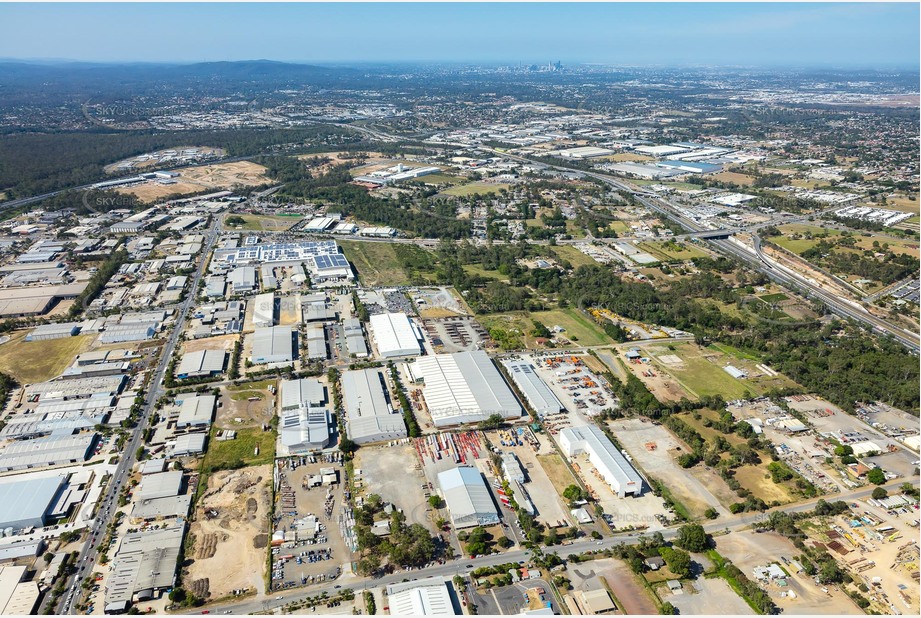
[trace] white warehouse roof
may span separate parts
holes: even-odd
[[[448,507],[453,522],[456,528],[462,528],[483,525],[491,525],[499,523],[499,515],[486,483],[478,470],[470,466],[461,466],[438,473],[438,482]]]
[[[628,494],[641,495],[643,486],[643,479],[624,456],[607,437],[601,429],[594,425],[564,428],[560,432],[560,445],[569,458],[583,452],[588,453],[590,461],[597,471],[620,497],[624,497]]]
[[[407,315],[403,313],[384,313],[370,316],[370,330],[375,340],[380,356],[385,358],[402,356],[419,355],[421,351],[418,334]]]
[[[437,427],[482,421],[494,414],[499,414],[505,419],[521,417],[521,406],[488,355],[483,351],[451,353],[423,357],[417,360],[414,372],[425,381],[423,394],[434,423]]]
[[[392,584],[387,587],[387,592],[391,616],[412,616],[455,615],[448,584],[445,578],[436,577],[418,581],[414,581]]]
[[[188,397],[182,401],[177,424],[179,428],[190,426],[205,426],[210,425],[215,407],[216,397],[212,395],[206,396],[196,396]]]

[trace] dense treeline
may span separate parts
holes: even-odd
[[[348,164],[333,167],[328,173],[314,177],[301,161],[288,157],[268,157],[259,161],[267,167],[267,174],[276,181],[285,183],[279,195],[332,204],[344,215],[354,217],[365,222],[389,226],[420,237],[457,239],[471,236],[471,225],[469,220],[459,220],[454,206],[449,201],[431,200],[416,205],[406,194],[392,200],[379,198],[371,195],[366,189],[353,184]]]
[[[90,279],[86,287],[76,298],[70,308],[69,313],[69,317],[76,317],[99,295],[109,280],[128,260],[128,253],[124,249],[120,249],[110,256],[99,268]]]
[[[103,167],[119,160],[157,150],[182,146],[199,145],[224,148],[230,157],[254,155],[262,153],[280,144],[333,144],[361,140],[360,135],[346,128],[319,125],[305,128],[289,129],[249,129],[206,131],[161,132],[147,131],[40,133],[7,134],[0,137],[0,190],[5,190],[11,198],[30,196],[66,187],[77,186],[102,180],[106,175]]]
[[[724,341],[740,348],[757,352],[764,357],[765,362],[809,389],[820,393],[835,404],[853,412],[855,401],[883,401],[900,408],[917,412],[919,408],[919,367],[915,358],[894,341],[874,337],[836,320],[823,326],[819,322],[803,323],[749,322],[722,313],[715,307],[698,302],[692,297],[699,290],[703,296],[726,294],[726,290],[707,278],[688,283],[674,284],[668,289],[657,289],[645,284],[621,280],[616,274],[597,266],[582,266],[565,283],[561,294],[584,307],[603,307],[627,318],[670,326],[695,333],[700,341],[709,338]]]
[[[859,253],[844,251],[834,251],[834,245],[823,239],[816,245],[803,252],[802,257],[828,269],[836,273],[847,273],[888,285],[905,278],[918,270],[918,263],[916,258],[906,253],[896,253],[884,248],[880,248],[881,258],[877,258],[872,250]]]

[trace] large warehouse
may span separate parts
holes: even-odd
[[[181,406],[177,422],[177,428],[204,428],[211,425],[216,403],[216,397],[213,395],[205,396],[189,396],[182,400]]]
[[[384,358],[392,358],[406,356],[415,356],[421,353],[420,341],[421,335],[405,313],[384,313],[370,316],[370,333],[374,341],[380,356]]]
[[[33,527],[37,528],[46,525],[49,516],[66,487],[66,478],[62,476],[50,476],[43,478],[20,478],[16,480],[5,480],[0,483],[0,529],[12,528],[17,531]]]
[[[641,496],[643,489],[643,479],[625,457],[608,438],[601,429],[594,425],[583,426],[563,428],[559,435],[559,443],[564,452],[570,459],[581,453],[587,453],[590,461],[597,471],[617,495],[622,498],[628,495]]]
[[[200,351],[188,352],[183,356],[176,370],[176,378],[181,379],[205,377],[219,374],[223,372],[226,359],[226,352],[223,350],[198,350]]]
[[[26,440],[15,441],[8,445],[0,454],[0,472],[38,468],[57,465],[82,463],[88,459],[93,450],[98,434],[94,433],[84,433],[73,435],[62,433],[62,434]]]
[[[346,414],[346,427],[348,438],[359,444],[399,439],[407,437],[407,431],[401,414],[395,413],[389,404],[387,398],[383,373],[378,369],[344,371],[341,377],[341,388],[343,395],[343,404]]]
[[[132,602],[158,598],[161,593],[175,585],[176,569],[185,529],[184,522],[167,528],[148,530],[141,532],[127,533],[123,538],[113,561],[110,575],[106,582],[105,613],[125,613]]]
[[[299,454],[324,448],[329,444],[331,437],[331,416],[327,407],[328,403],[326,388],[314,377],[295,380],[282,380],[280,386],[280,395],[281,409],[279,415],[279,424],[280,452],[285,451],[290,455]]]
[[[559,413],[564,409],[560,401],[543,380],[536,374],[534,366],[530,362],[523,360],[509,360],[503,362],[515,384],[536,414],[540,417]]]
[[[285,363],[294,360],[297,347],[297,335],[291,326],[276,326],[274,327],[256,328],[254,334],[251,360],[255,364]]]
[[[393,584],[387,586],[387,594],[391,616],[422,616],[445,615],[457,615],[451,600],[450,584],[444,577],[434,577],[429,579],[404,582]]]
[[[469,466],[461,466],[438,473],[438,482],[450,513],[453,524],[457,529],[498,524],[500,520],[499,514],[485,481],[481,474],[476,468]]]
[[[425,382],[423,394],[429,411],[437,428],[481,421],[496,413],[507,419],[519,418],[522,413],[521,406],[498,370],[484,351],[478,351],[436,355],[419,358],[411,369],[415,377]]]

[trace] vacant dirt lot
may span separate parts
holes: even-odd
[[[665,427],[636,419],[612,421],[609,426],[628,452],[645,472],[666,484],[678,500],[682,502],[693,514],[700,515],[709,507],[713,507],[723,515],[728,515],[728,510],[724,508],[718,499],[694,475],[678,466],[675,459],[680,453],[677,449],[687,452],[687,446],[682,443]],[[646,444],[655,444],[654,450],[649,450]]]
[[[237,186],[247,187],[266,183],[270,181],[264,174],[265,170],[263,166],[247,161],[240,161],[185,169],[180,171],[179,179],[174,184],[161,184],[157,182],[149,182],[134,186],[115,189],[119,193],[136,195],[142,202],[154,202],[170,196],[191,194],[210,189],[231,189]]]
[[[275,399],[268,387],[277,387],[277,380],[264,380],[259,382],[244,383],[238,386],[232,385],[223,389],[217,414],[216,423],[217,427],[224,429],[237,429],[262,425],[270,422],[275,412]]]
[[[358,451],[354,469],[361,472],[361,476],[356,479],[356,487],[360,483],[359,495],[366,497],[371,494],[378,494],[386,501],[395,504],[403,510],[407,518],[407,523],[419,523],[434,531],[433,521],[438,517],[438,513],[428,505],[422,485],[427,482],[412,444],[403,444],[393,447],[381,447],[363,448]]]
[[[190,528],[191,542],[188,556],[192,561],[184,578],[185,587],[201,598],[219,598],[231,594],[234,589],[251,589],[262,595],[265,590],[266,555],[270,538],[271,489],[272,467],[266,465],[231,471],[219,471],[209,476],[207,489],[198,502],[194,520]]]
[[[636,577],[622,561],[614,559],[603,559],[575,565],[566,570],[575,589],[580,589],[583,583],[597,576],[604,578],[626,615],[632,615],[657,614],[657,606],[644,586],[638,582]]]
[[[238,340],[239,336],[234,334],[212,337],[208,337],[192,340],[187,340],[183,347],[184,353],[194,352],[204,350],[224,350],[228,352],[232,351],[234,342]]]
[[[831,585],[827,594],[821,591],[821,587],[805,574],[794,574],[792,568],[785,566],[790,575],[785,588],[770,584],[762,586],[785,614],[860,614],[864,613],[843,593]],[[752,531],[738,531],[725,536],[717,536],[717,548],[722,555],[730,560],[750,578],[754,578],[752,569],[757,566],[763,566],[782,557],[792,558],[800,553],[788,538],[772,533],[756,533]],[[794,591],[796,598],[780,597],[783,591]]]
[[[683,589],[677,593],[670,593],[664,584],[656,588],[663,602],[671,602],[679,611],[681,615],[754,615],[753,610],[736,594],[725,580],[717,578],[708,579],[700,577],[696,580],[683,583]]]

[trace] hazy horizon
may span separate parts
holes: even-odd
[[[895,69],[918,67],[920,6],[916,3],[768,3],[458,4],[426,3],[208,4],[0,4],[0,18],[9,26],[0,44],[0,57],[8,61],[53,63],[74,62],[113,64],[179,64],[265,60],[302,64],[333,65],[366,64],[540,64],[557,60],[567,64],[595,64],[637,67],[684,67]]]

